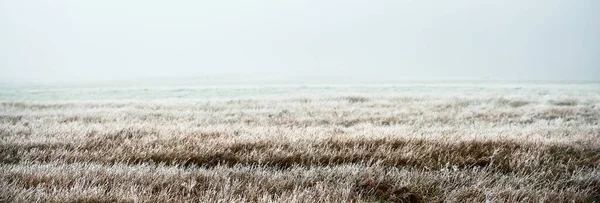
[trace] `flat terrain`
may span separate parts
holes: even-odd
[[[431,84],[427,83],[377,86],[299,86],[242,88],[234,87],[161,87],[137,88],[2,87],[0,93],[0,202],[107,202],[376,202],[600,202],[600,84],[478,84]]]

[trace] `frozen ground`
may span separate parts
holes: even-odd
[[[486,97],[500,97],[530,99],[548,99],[558,97],[569,98],[596,99],[600,98],[600,82],[534,82],[468,81],[464,82],[456,81],[428,81],[398,82],[391,84],[376,84],[370,83],[354,85],[340,84],[325,85],[321,84],[256,84],[252,83],[248,84],[195,85],[190,82],[169,81],[171,82],[142,82],[134,83],[128,82],[110,83],[46,85],[34,84],[0,84],[0,101],[27,101],[38,102],[61,101],[137,100],[144,101],[177,100],[199,100],[260,99],[303,98],[307,97],[314,98],[355,95],[377,97],[409,97],[430,98],[453,97],[467,98]]]
[[[501,82],[407,82],[398,84],[344,85],[244,85],[234,84],[213,86],[184,84],[54,85],[2,85],[0,92],[0,202],[22,202],[45,201],[70,202],[84,201],[165,202],[199,201],[204,202],[371,202],[378,201],[401,202],[485,202],[591,202],[600,200],[600,89],[599,83]]]

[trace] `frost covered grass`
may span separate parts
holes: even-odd
[[[413,94],[352,94],[328,96],[291,96],[274,98],[201,100],[197,99],[165,100],[106,100],[18,101],[6,100],[0,103],[0,202],[137,202],[270,202],[486,202],[600,202],[600,94],[597,90],[579,89],[575,95],[543,90],[544,97],[525,94],[493,94],[487,89],[485,94],[466,94],[417,96]]]

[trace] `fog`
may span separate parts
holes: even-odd
[[[302,80],[306,78],[345,78],[383,80],[457,79],[496,80],[600,80],[600,0],[456,0],[450,1],[406,0],[258,1],[119,1],[115,0],[93,1],[29,1],[7,0],[0,2],[0,79],[4,81],[75,81],[120,80],[151,78],[208,77],[271,78]]]

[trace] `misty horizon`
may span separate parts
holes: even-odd
[[[79,2],[4,1],[0,6],[0,80],[7,82],[35,82],[48,83],[61,82],[112,81],[166,78],[234,78],[262,80],[269,79],[310,81],[316,78],[343,80],[353,83],[364,81],[441,80],[594,81],[600,78],[600,2],[591,0],[563,1],[559,0],[505,1],[495,2],[489,1],[459,0],[450,2],[418,1],[379,1],[321,1],[199,2],[166,3],[126,1]]]

